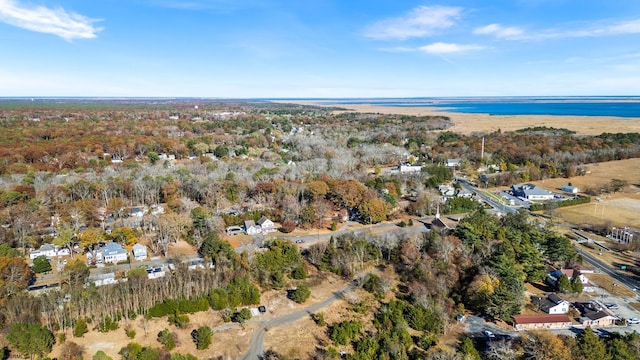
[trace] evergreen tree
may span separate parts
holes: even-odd
[[[212,338],[213,332],[210,327],[206,326],[201,327],[192,331],[191,335],[194,342],[198,350],[203,350],[208,349],[211,344],[211,340]]]
[[[475,347],[471,338],[467,337],[466,336],[462,343],[460,350],[464,360],[479,360],[481,359],[480,355],[478,351]]]
[[[36,324],[14,323],[11,326],[6,338],[13,347],[21,353],[25,355],[37,355],[41,357],[45,354],[51,352],[55,339],[53,335],[48,329]]]
[[[573,288],[571,283],[568,278],[567,275],[563,274],[561,275],[560,275],[556,283],[556,290],[561,293],[571,293],[573,292]]]
[[[34,259],[33,264],[33,271],[36,273],[45,273],[51,271],[52,269],[50,262],[47,258],[47,257],[43,255]]]
[[[574,359],[579,360],[613,360],[608,352],[605,345],[592,330],[589,326],[584,331],[577,336],[574,348],[572,352]]]
[[[572,279],[571,284],[572,292],[578,294],[582,293],[583,291],[583,285],[581,280],[579,276],[576,276]]]
[[[76,337],[81,337],[88,332],[87,322],[83,319],[78,319],[74,325],[73,332],[73,336]]]

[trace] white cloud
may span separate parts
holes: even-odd
[[[73,12],[68,12],[62,8],[52,9],[42,6],[26,6],[15,0],[0,0],[0,21],[8,24],[14,26],[37,32],[52,34],[60,37],[66,40],[95,38],[101,29],[93,26],[94,22],[98,21]]]
[[[569,38],[594,37],[618,35],[633,34],[640,34],[640,19],[626,21],[603,21],[593,24],[585,24],[578,28],[563,28],[545,29],[528,33],[521,29],[516,27],[505,27],[499,24],[491,24],[474,30],[474,34],[483,35],[492,35],[498,38],[510,40],[539,40]]]
[[[493,35],[498,38],[513,39],[521,37],[523,34],[523,30],[519,28],[515,27],[505,27],[499,24],[491,24],[486,26],[478,28],[473,31],[474,34],[485,35]]]
[[[404,40],[410,38],[429,36],[437,30],[451,27],[461,15],[462,9],[458,7],[434,6],[420,6],[412,10],[404,16],[386,19],[375,23],[365,29],[365,36],[375,39],[384,40]]]
[[[464,45],[452,43],[438,42],[423,46],[417,49],[423,52],[430,54],[449,54],[480,50],[484,49],[484,46],[472,45]]]

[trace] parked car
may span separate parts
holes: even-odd
[[[635,318],[631,318],[627,319],[627,324],[631,325],[636,324],[640,324],[640,319],[633,317]]]
[[[298,239],[294,242],[299,243],[303,243],[306,241],[303,239]]]
[[[492,339],[490,338],[494,338],[496,337],[494,333],[488,330],[484,330],[483,333],[486,337]]]

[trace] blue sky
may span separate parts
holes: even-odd
[[[640,3],[636,0],[502,0],[432,1],[290,0],[0,0],[0,96],[130,96],[203,97],[378,97],[555,95],[640,95]]]

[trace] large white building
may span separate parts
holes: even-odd
[[[550,200],[554,198],[554,194],[551,192],[541,188],[529,183],[530,184],[513,185],[512,189],[514,196],[515,196],[527,199],[527,200],[538,201]]]

